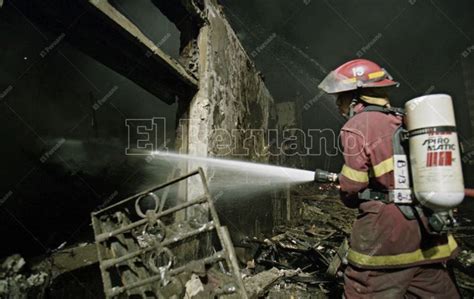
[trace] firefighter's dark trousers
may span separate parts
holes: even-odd
[[[360,269],[350,266],[347,267],[344,277],[344,295],[346,299],[361,298],[422,298],[445,299],[460,298],[458,291],[447,269],[441,264],[432,264],[434,265],[417,266],[403,269],[385,270],[366,270]]]

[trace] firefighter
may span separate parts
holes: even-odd
[[[435,234],[430,230],[425,216],[407,212],[387,199],[386,192],[394,185],[393,164],[393,134],[402,124],[404,115],[391,106],[387,92],[390,88],[398,85],[386,71],[374,62],[363,59],[356,59],[342,65],[330,73],[318,87],[327,93],[337,96],[337,105],[341,113],[348,119],[340,133],[345,163],[339,176],[341,198],[346,206],[359,209],[359,214],[353,225],[350,241],[350,248],[347,256],[348,264],[344,274],[344,297],[349,298],[459,298],[459,293],[446,265],[446,261],[453,258],[459,250],[455,241],[450,234]]]

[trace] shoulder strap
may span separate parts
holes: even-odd
[[[405,112],[403,108],[391,107],[386,107],[374,105],[368,105],[362,110],[365,112],[380,112],[388,114],[392,114],[402,116],[406,115],[405,114]]]

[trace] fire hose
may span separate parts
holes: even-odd
[[[315,176],[314,181],[318,183],[338,183],[338,180],[339,174],[320,169],[316,169],[315,172]],[[467,197],[474,198],[474,189],[470,188],[465,188],[464,191],[465,197]]]

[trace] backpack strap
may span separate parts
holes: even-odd
[[[388,114],[392,114],[400,116],[405,116],[405,112],[403,108],[394,107],[390,107],[374,105],[367,105],[369,106],[365,106],[363,110],[365,112],[380,112]]]

